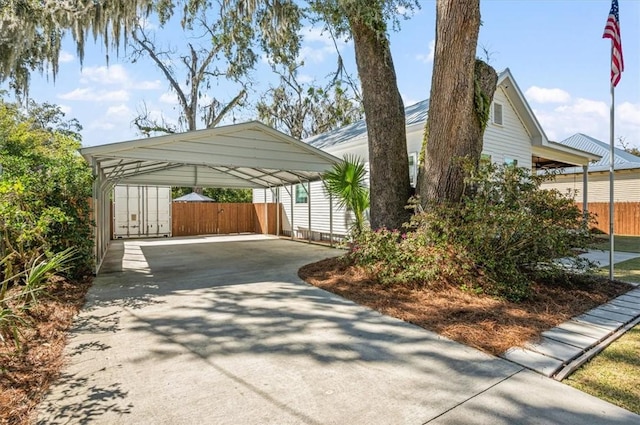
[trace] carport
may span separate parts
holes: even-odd
[[[279,185],[293,192],[293,185],[322,179],[322,174],[339,161],[336,157],[304,143],[257,121],[252,121],[209,129],[166,135],[84,148],[79,151],[92,168],[95,179],[93,186],[93,218],[95,222],[94,241],[97,273],[110,243],[110,194],[116,184],[187,186],[272,190]],[[309,217],[312,210],[309,203]]]

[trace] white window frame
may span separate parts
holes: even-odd
[[[299,205],[308,204],[308,202],[310,194],[310,187],[309,182],[303,182],[305,183],[297,184],[296,183],[294,192],[295,200],[295,204]],[[300,200],[299,199],[299,191],[302,191],[304,194],[304,201]],[[306,187],[306,192],[305,190]]]
[[[499,126],[503,126],[504,120],[504,108],[503,104],[498,102],[494,102],[492,108],[491,112],[492,118],[492,123]],[[499,107],[500,114],[499,115],[499,123],[497,119],[496,108]]]

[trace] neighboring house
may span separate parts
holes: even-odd
[[[534,169],[575,166],[584,166],[600,157],[574,148],[549,141],[509,70],[505,69],[499,76],[496,90],[491,108],[491,116],[484,135],[483,157],[495,163],[506,163]],[[271,202],[278,201],[283,204],[282,231],[289,236],[292,228],[296,237],[309,238],[309,228],[313,239],[327,238],[329,234],[346,234],[352,221],[349,213],[338,209],[335,199],[331,204],[322,182],[311,183],[309,194],[306,189],[309,184],[302,182],[298,185],[277,187],[270,190],[254,190],[253,197],[254,202]],[[347,154],[353,154],[368,162],[367,130],[365,119],[350,125],[304,140],[304,142],[340,158]],[[415,186],[418,168],[418,157],[422,144],[424,128],[427,117],[429,101],[425,100],[405,108],[407,143],[411,184]]]
[[[610,145],[586,135],[578,133],[558,143],[563,145],[595,154],[602,158],[589,166],[587,190],[587,197],[589,202],[603,202],[608,203],[610,199],[609,187]],[[618,148],[614,148],[614,202],[640,202],[640,157],[631,154]],[[543,188],[557,189],[564,193],[570,192],[580,201],[583,196],[583,167],[571,167],[564,169],[555,177],[554,181],[544,183]]]

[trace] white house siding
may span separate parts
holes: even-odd
[[[503,105],[503,125],[494,124],[491,119],[485,131],[484,138],[483,153],[490,155],[492,162],[499,164],[504,162],[507,159],[516,159],[518,162],[518,166],[531,169],[532,164],[531,159],[531,137],[504,92],[499,86],[494,95],[494,101]]]
[[[640,170],[636,170],[629,171],[623,170],[615,173],[614,188],[614,202],[640,202]],[[588,202],[609,202],[609,173],[589,173],[588,184]],[[556,176],[554,181],[544,183],[542,187],[546,189],[556,189],[563,193],[570,191],[575,191],[575,198],[578,202],[582,200],[582,174],[560,175]]]
[[[503,105],[503,125],[499,126],[490,122],[485,132],[483,153],[491,156],[492,163],[503,163],[507,158],[518,160],[518,166],[531,168],[531,138],[502,89],[496,91],[494,100]],[[329,198],[322,182],[311,183],[311,203],[312,229],[315,238],[315,232],[329,233]],[[365,161],[368,171],[368,146],[366,137],[360,137],[353,140],[328,147],[324,150],[341,159],[347,154],[356,156]],[[407,150],[409,154],[418,154],[422,146],[424,127],[424,122],[411,125],[407,129]],[[352,219],[351,215],[339,209],[334,204],[333,221],[333,234],[347,234]],[[294,230],[308,229],[308,213],[307,204],[294,204]],[[281,188],[281,201],[286,216],[283,220],[283,230],[290,230],[288,226],[291,209],[289,195]],[[264,202],[263,190],[254,190],[254,202]],[[272,202],[273,198],[268,194],[267,198],[268,202]]]
[[[328,238],[331,232],[335,235],[346,235],[354,216],[338,206],[337,200],[333,199],[333,211],[330,210],[329,196],[323,182],[311,182],[310,186],[311,198],[311,228],[314,238],[319,238],[321,232],[323,237]],[[306,238],[309,227],[309,205],[305,203],[295,203],[295,197],[295,184],[292,189],[291,186],[276,188],[266,191],[266,202],[274,202],[277,196],[278,190],[283,213],[280,223],[281,229],[288,234],[291,230],[291,191],[294,198],[293,209],[293,228],[297,237]],[[257,188],[253,193],[253,203],[259,203],[265,202],[265,191]],[[333,214],[333,228],[330,226],[330,215]]]

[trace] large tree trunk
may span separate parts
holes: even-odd
[[[396,75],[387,38],[378,36],[372,23],[365,24],[360,16],[349,16],[349,20],[354,42],[357,66],[362,88],[362,95],[368,133],[371,226],[374,230],[383,227],[397,229],[410,218],[405,206],[410,195],[410,187],[403,101],[397,87]]]
[[[493,68],[480,61],[476,61],[476,52],[480,21],[479,0],[437,0],[437,6],[435,54],[427,128],[427,139],[425,161],[421,170],[418,189],[424,207],[433,202],[458,202],[464,191],[464,174],[459,158],[468,157],[477,165],[481,154],[484,130],[491,101],[496,88],[497,76]]]

